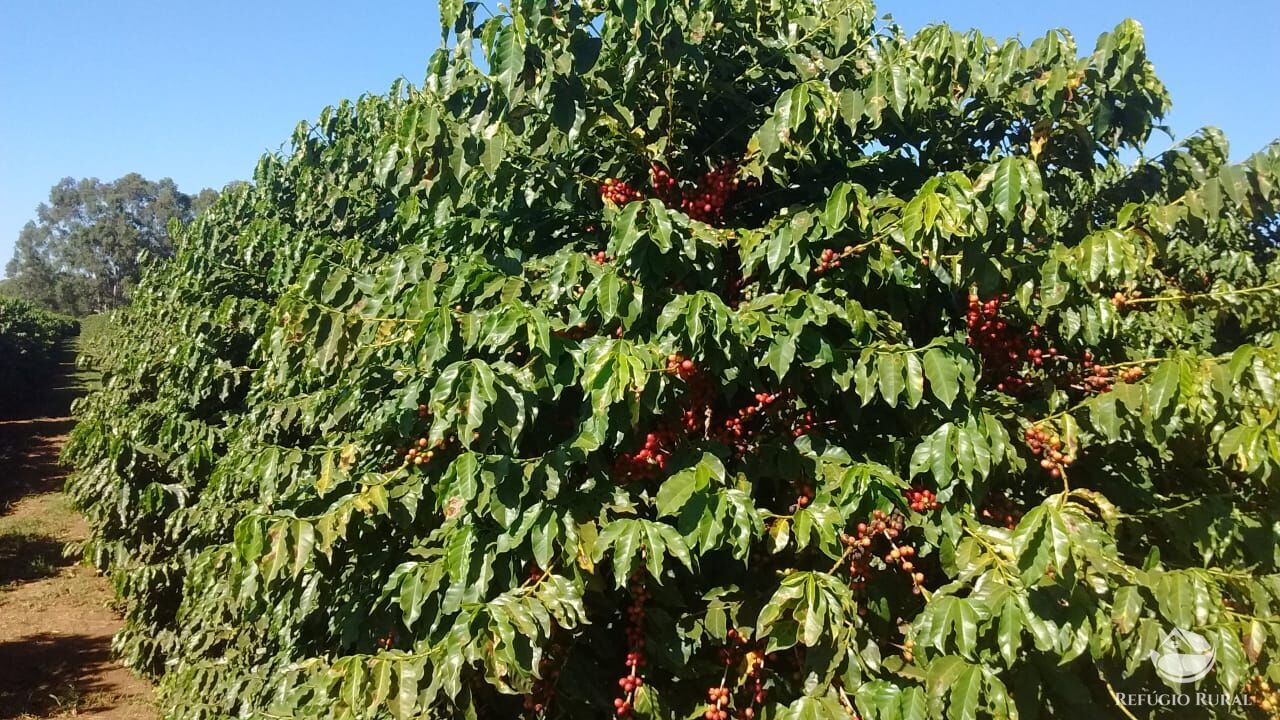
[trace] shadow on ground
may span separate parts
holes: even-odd
[[[34,419],[0,421],[0,494],[0,515],[7,514],[12,503],[20,498],[34,494],[61,491],[66,471],[57,464],[60,444],[58,439],[70,431],[75,421],[67,417],[42,417]]]
[[[112,689],[91,679],[102,676],[112,665],[110,647],[101,638],[78,635],[39,634],[0,644],[0,700],[0,718],[16,718],[26,715],[44,716],[84,710],[94,697],[108,694]]]
[[[84,393],[85,379],[75,366],[75,351],[73,342],[65,345],[56,358],[57,365],[44,387],[32,388],[0,388],[0,421],[29,420],[43,418],[63,418],[69,416],[72,401]]]
[[[6,514],[13,502],[24,496],[60,490],[66,474],[58,464],[61,439],[75,424],[70,415],[72,401],[84,394],[85,384],[75,368],[75,353],[69,344],[59,356],[59,364],[51,378],[48,387],[27,390],[22,398],[16,399],[10,393],[0,398],[0,515]]]
[[[25,533],[0,534],[0,587],[15,582],[22,582],[56,575],[61,568],[72,565],[72,560],[66,557],[64,550],[64,543],[59,539],[45,534]]]

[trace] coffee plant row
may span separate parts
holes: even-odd
[[[45,311],[24,300],[0,296],[0,416],[16,411],[18,403],[30,398],[34,392],[41,390],[56,366],[61,343],[76,334],[79,326],[74,319]]]
[[[102,363],[105,387],[85,401],[67,455],[77,469],[69,487],[95,528],[85,552],[112,575],[128,615],[116,645],[130,664],[156,675],[168,718],[762,718],[974,718],[1266,716],[1280,675],[1280,402],[1279,144],[1232,165],[1224,137],[1209,128],[1154,156],[1142,152],[1170,102],[1146,55],[1140,26],[1127,20],[1083,54],[1063,30],[1025,44],[932,25],[912,36],[878,20],[869,2],[516,1],[499,13],[453,0],[424,84],[329,107],[189,227],[177,229],[177,257],[145,278]],[[1176,628],[1205,638],[1216,654],[1212,670],[1191,685],[1162,679],[1151,660]],[[1126,697],[1181,691],[1234,702],[1129,710]]]

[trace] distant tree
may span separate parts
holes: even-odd
[[[210,188],[204,188],[192,198],[192,207],[193,215],[198,216],[206,209],[216,201],[219,196],[219,192]]]
[[[37,218],[24,226],[16,243],[14,256],[7,266],[6,292],[30,300],[55,311],[78,315],[111,309],[126,303],[128,290],[138,279],[145,256],[164,258],[173,254],[166,226],[172,218],[185,224],[217,198],[217,192],[208,188],[193,196],[182,193],[169,177],[153,182],[133,172],[110,183],[91,178],[80,180],[65,178],[51,189],[48,203],[37,207]]]

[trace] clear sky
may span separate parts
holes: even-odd
[[[228,0],[218,3],[64,0],[0,0],[0,266],[9,259],[17,234],[56,181],[65,176],[113,179],[134,170],[150,178],[171,177],[188,193],[249,177],[260,154],[281,147],[299,120],[313,119],[321,108],[344,97],[386,90],[397,76],[419,83],[438,37],[434,0],[388,0],[366,3],[331,0]],[[1238,159],[1280,135],[1280,47],[1280,3],[1275,0],[1220,0],[1210,4],[1181,0],[881,0],[879,7],[911,30],[936,20],[1030,41],[1053,27],[1071,28],[1084,52],[1092,48],[1097,35],[1129,16],[1145,25],[1150,55],[1174,97],[1174,110],[1168,121],[1179,138],[1207,123],[1225,129]]]

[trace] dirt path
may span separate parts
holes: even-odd
[[[9,411],[15,418],[0,421],[0,719],[84,717],[117,720],[155,720],[151,686],[122,667],[111,657],[111,638],[122,622],[111,606],[113,597],[108,582],[91,568],[63,557],[65,544],[83,539],[88,529],[84,519],[72,509],[62,491],[66,471],[56,461],[73,422],[68,415],[69,401],[78,392],[68,366],[64,366],[63,382],[23,412]]]

